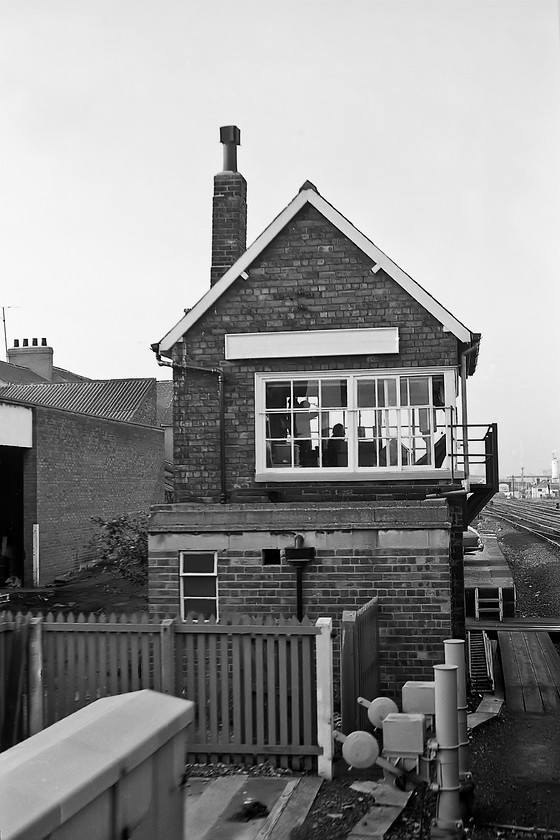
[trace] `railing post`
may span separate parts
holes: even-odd
[[[322,749],[322,753],[318,757],[318,775],[327,780],[332,780],[333,738],[333,665],[332,642],[332,618],[322,617],[317,620],[315,627],[320,628],[320,632],[316,637],[316,674],[317,732],[318,746]]]
[[[30,619],[28,643],[28,676],[29,698],[29,735],[31,736],[43,730],[43,662],[42,639],[42,617],[35,617]]]
[[[165,619],[161,622],[160,629],[161,672],[161,689],[162,693],[175,694],[175,635],[174,631],[175,619]]]

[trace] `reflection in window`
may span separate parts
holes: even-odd
[[[270,381],[265,383],[266,463],[268,468],[308,469],[379,468],[398,469],[417,466],[441,468],[447,456],[448,410],[445,406],[444,374],[371,376],[357,374],[348,376]]]

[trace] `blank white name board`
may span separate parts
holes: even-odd
[[[268,332],[232,334],[225,334],[225,358],[229,360],[253,358],[276,358],[359,355],[395,354],[399,352],[399,338],[398,327],[381,328]]]

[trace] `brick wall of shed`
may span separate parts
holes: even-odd
[[[92,553],[88,543],[93,533],[91,516],[109,518],[132,512],[148,513],[151,505],[161,503],[164,497],[163,478],[164,445],[162,430],[144,426],[117,422],[36,407],[35,435],[36,519],[40,528],[40,582],[45,583],[91,559]],[[25,572],[26,585],[30,585],[32,578],[32,554],[26,549]],[[25,519],[26,548],[33,521]],[[27,486],[26,499],[31,497]]]
[[[238,279],[174,349],[174,362],[184,364],[186,360],[204,367],[223,367],[225,374],[227,490],[234,492],[254,489],[254,372],[355,370],[457,365],[458,341],[382,270],[372,275],[372,261],[308,204],[248,268],[249,279]],[[174,451],[177,502],[219,498],[218,391],[215,376],[176,370],[174,413]],[[398,326],[400,339],[400,353],[387,355],[224,361],[224,333],[381,327]],[[330,488],[323,489],[323,498],[330,498]]]
[[[314,621],[321,616],[331,616],[338,633],[343,610],[359,608],[376,595],[379,599],[380,692],[397,698],[406,679],[433,680],[433,665],[442,661],[443,641],[452,635],[451,585],[448,526],[403,529],[395,516],[395,529],[380,528],[341,530],[298,530],[304,537],[306,546],[316,547],[316,558],[303,571],[303,602],[305,615]],[[218,553],[219,608],[221,616],[251,614],[296,616],[296,571],[290,564],[263,565],[262,549],[294,546],[294,534],[283,529],[262,531],[244,530],[240,519],[236,530],[208,532],[201,523],[199,532],[176,531],[150,533],[149,588],[150,609],[153,614],[170,616],[181,615],[178,566],[180,550],[214,551]],[[338,635],[334,640],[335,670],[337,676],[340,662],[340,639]],[[158,512],[151,520],[158,522]]]

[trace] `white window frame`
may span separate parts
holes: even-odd
[[[186,619],[185,602],[188,597],[196,597],[200,600],[205,600],[215,602],[215,620],[219,621],[219,598],[218,583],[217,560],[217,551],[205,550],[185,549],[178,552],[179,592],[181,616],[182,621]],[[185,595],[184,588],[184,581],[189,578],[194,578],[196,577],[211,577],[215,579],[215,596],[191,596]],[[213,557],[213,572],[183,572],[183,557],[186,555],[207,555]]]
[[[425,478],[451,478],[451,426],[456,424],[456,404],[458,392],[458,371],[456,367],[428,367],[422,368],[406,367],[408,368],[351,370],[259,372],[255,373],[255,481],[262,482],[276,481],[280,482],[341,481],[370,480],[374,478],[394,480],[409,479],[413,476]],[[448,441],[446,458],[442,467],[419,465],[409,465],[398,467],[357,467],[358,436],[357,425],[358,408],[357,403],[357,383],[360,379],[412,377],[417,376],[443,376],[445,393],[446,433]],[[348,418],[347,432],[349,460],[348,466],[331,469],[327,467],[266,467],[266,383],[274,381],[299,381],[312,379],[324,380],[348,379],[348,404],[345,410]]]

